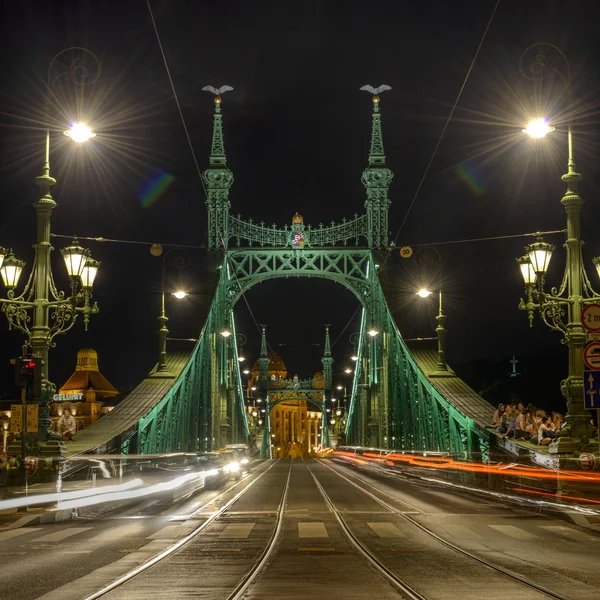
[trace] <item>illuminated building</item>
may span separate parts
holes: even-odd
[[[74,372],[68,380],[53,397],[50,406],[50,413],[53,429],[56,429],[56,424],[65,409],[69,409],[76,420],[78,431],[91,424],[113,407],[104,406],[106,399],[118,396],[119,392],[102,374],[99,370],[97,352],[92,349],[81,349],[77,355],[77,364]]]
[[[308,400],[306,394],[298,391],[302,388],[310,387],[315,390],[323,390],[324,386],[323,372],[317,372],[312,379],[309,386],[296,375],[292,378],[288,378],[287,368],[279,355],[269,352],[268,382],[269,398],[271,403],[278,402],[271,410],[270,418],[274,458],[295,458],[315,456],[315,448],[320,445],[322,414],[320,409]],[[261,406],[264,406],[264,400],[258,396],[258,384],[260,372],[259,362],[257,360],[253,366],[251,376],[248,382],[248,397],[252,405],[248,408],[250,419],[257,412],[256,418],[265,421]],[[318,401],[322,399],[323,391],[311,393],[311,397]]]

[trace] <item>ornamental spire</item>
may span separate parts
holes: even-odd
[[[327,325],[326,330],[325,342],[324,355],[325,357],[329,357],[331,356],[330,337],[329,332],[329,328]]]
[[[381,123],[380,106],[380,93],[392,89],[387,85],[382,85],[377,88],[366,85],[359,89],[373,94],[372,132],[368,167],[362,172],[362,182],[366,189],[367,197],[365,204],[368,220],[368,238],[369,246],[374,249],[387,247],[388,241],[388,211],[390,202],[388,198],[388,189],[394,173],[386,165]]]
[[[261,345],[261,357],[266,357],[268,356],[267,352],[266,335],[266,328],[264,327],[262,328]]]
[[[381,124],[379,104],[380,102],[380,93],[392,89],[387,85],[382,85],[377,88],[368,85],[359,88],[363,91],[367,91],[373,94],[372,103],[373,101],[372,128],[371,143],[369,157],[369,167],[385,166],[385,157]]]
[[[330,398],[332,389],[332,365],[334,360],[331,356],[331,351],[329,331],[329,327],[327,325],[325,335],[325,340],[324,355],[322,359],[324,383],[324,390],[326,398]]]
[[[258,360],[259,366],[259,385],[260,393],[264,396],[266,396],[268,392],[268,369],[270,361],[267,353],[266,334],[266,328],[262,327],[261,350],[261,354]]]
[[[230,204],[229,197],[229,190],[234,180],[232,172],[227,168],[222,127],[221,96],[225,92],[233,90],[232,86],[225,85],[218,88],[207,86],[203,87],[203,91],[208,91],[214,94],[214,106],[213,129],[209,167],[203,174],[203,179],[206,185],[207,198],[206,203],[209,219],[208,244],[209,248],[226,248],[228,240],[228,220]]]

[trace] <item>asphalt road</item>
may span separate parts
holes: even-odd
[[[165,550],[213,517],[201,532],[171,554],[102,597],[112,599],[183,598],[226,599],[267,550],[271,553],[243,596],[249,599],[383,599],[403,597],[396,586],[377,571],[349,540],[342,522],[367,552],[425,599],[530,600],[549,597],[448,547],[424,531],[417,524],[466,551],[565,598],[597,600],[600,587],[600,535],[533,512],[400,479],[378,477],[331,461],[299,460],[264,464],[216,503],[203,506],[223,490],[204,491],[173,507],[150,502],[94,520],[76,520],[68,523],[0,531],[2,586],[0,596],[5,600],[37,598],[66,600],[86,598]],[[222,512],[215,513],[249,485],[248,490]],[[281,530],[272,542],[280,518]],[[279,513],[285,497],[285,509]]]

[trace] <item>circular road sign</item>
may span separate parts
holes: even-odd
[[[600,332],[600,304],[589,304],[584,307],[581,313],[581,321],[585,329],[591,332]]]
[[[600,370],[600,342],[592,342],[585,347],[583,354],[584,361],[587,367],[592,370]]]
[[[408,246],[403,246],[400,250],[400,256],[403,258],[409,258],[412,256],[413,252],[412,248]],[[600,309],[600,304],[599,307]]]
[[[582,469],[590,471],[594,469],[595,465],[595,455],[588,453],[584,453],[580,455],[580,464]]]

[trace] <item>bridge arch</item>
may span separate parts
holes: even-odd
[[[242,295],[257,284],[274,279],[301,278],[316,278],[328,280],[343,286],[351,292],[365,309],[369,308],[373,294],[373,287],[376,282],[375,267],[371,251],[367,249],[336,248],[315,250],[294,250],[254,249],[228,251],[224,267],[227,271],[228,278],[226,296],[232,308]]]

